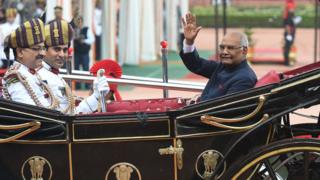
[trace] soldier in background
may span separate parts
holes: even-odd
[[[1,38],[0,45],[0,51],[1,51],[0,55],[1,60],[0,64],[0,68],[7,67],[9,66],[10,62],[10,60],[13,60],[14,58],[13,52],[14,51],[10,50],[9,59],[9,61],[6,60],[6,58],[3,52],[4,48],[4,38],[8,36],[11,32],[15,31],[19,26],[15,21],[17,13],[16,9],[14,8],[10,8],[6,9],[6,21],[4,24],[0,25],[0,40]]]
[[[5,9],[0,6],[0,25],[5,23],[6,22],[5,13]]]
[[[36,7],[35,11],[33,15],[36,18],[41,18],[43,22],[46,22],[46,18],[45,13],[46,4],[45,0],[37,0],[36,3]]]
[[[63,8],[60,6],[55,6],[54,8],[54,12],[55,20],[63,20]]]
[[[89,65],[90,59],[89,54],[91,47],[91,45],[95,42],[95,38],[93,33],[91,29],[87,26],[83,26],[83,17],[79,16],[73,20],[72,24],[76,25],[75,26],[74,50],[75,62],[74,61],[75,68],[76,70],[80,70],[80,66],[81,66],[83,71],[88,71],[89,69]],[[81,84],[80,83],[76,83],[76,89],[80,89]],[[85,89],[89,89],[89,84],[85,82]]]
[[[290,56],[289,58],[290,51],[295,39],[296,25],[294,21],[294,9],[292,8],[288,10],[287,17],[285,17],[284,22],[284,29],[285,27],[284,38],[285,43],[284,46],[284,57],[285,65],[293,65],[293,61],[290,61]]]
[[[94,10],[94,25],[95,43],[95,56],[96,60],[101,60],[101,45],[102,27],[102,14],[101,5],[101,1],[97,1],[96,4],[96,6]]]

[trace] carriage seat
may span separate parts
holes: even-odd
[[[280,75],[274,70],[269,71],[266,75],[265,75],[258,80],[255,86],[255,87],[259,87],[264,86],[269,84],[278,83],[279,83],[281,79],[280,80]]]
[[[108,102],[107,105],[107,111],[108,113],[113,112],[113,113],[120,112],[165,112],[171,110],[178,109],[183,107],[186,106],[186,100],[182,98],[161,98],[157,99],[149,99],[129,100],[116,101]]]
[[[0,77],[3,77],[5,74],[7,70],[8,69],[1,69],[0,67]]]

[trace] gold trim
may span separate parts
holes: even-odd
[[[34,121],[30,122],[17,125],[0,125],[0,129],[5,130],[14,130],[23,128],[27,128],[27,127],[29,128],[17,134],[10,137],[4,139],[0,139],[0,143],[5,143],[13,141],[25,136],[35,131],[40,128],[41,124],[39,121]]]
[[[177,168],[180,170],[182,170],[183,166],[183,156],[184,148],[182,147],[182,143],[181,139],[177,139],[176,144],[177,154],[176,152],[177,160]]]
[[[173,165],[174,172],[175,180],[178,180],[178,167],[177,156],[173,156],[172,161],[173,159],[173,164],[174,166]],[[173,138],[172,140],[174,140],[172,142],[175,148],[177,145],[177,138]]]
[[[68,140],[15,140],[9,143],[22,144],[67,144],[68,142]]]
[[[230,103],[220,104],[222,105],[212,107],[198,111],[192,113],[186,114],[179,116],[176,117],[176,119],[180,119],[197,114],[207,111],[211,111],[215,109],[223,107],[234,104],[244,101],[245,101],[257,98],[262,95],[264,96],[268,96],[272,93],[268,92],[270,93],[261,94],[261,95],[254,96],[247,98],[235,101],[229,102]]]
[[[273,94],[278,93],[278,92],[290,87],[304,83],[308,81],[313,80],[319,78],[320,78],[320,75],[313,75],[313,76],[300,80],[297,81],[280,87],[272,89],[269,93],[265,93],[260,95],[254,96],[248,98],[235,101],[229,103],[223,104],[219,106],[215,106],[210,108],[205,109],[191,113],[182,115],[181,116],[177,116],[176,119],[181,119],[190,116],[207,111],[209,111],[213,110],[217,108],[224,107],[233,104],[248,100],[256,98],[262,95],[267,96]]]
[[[163,135],[161,136],[145,136],[127,137],[111,138],[101,138],[85,139],[73,139],[73,142],[90,142],[105,141],[122,140],[140,140],[140,139],[142,140],[154,138],[170,138],[170,135]]]
[[[239,172],[232,177],[232,180],[236,180],[243,172],[250,168],[255,164],[263,159],[267,158],[274,155],[290,151],[295,151],[299,150],[308,151],[320,151],[320,147],[304,146],[306,147],[294,147],[281,149],[269,152],[269,153],[264,154],[261,156],[260,156],[244,166]]]
[[[174,148],[171,144],[169,147],[165,148],[159,148],[159,150],[158,150],[160,155],[174,155],[175,163],[176,166],[180,171],[183,167],[183,156],[184,148],[182,146],[182,141],[180,139],[176,139],[178,140],[174,141]]]
[[[319,73],[318,75],[314,75],[310,77],[294,82],[291,83],[277,88],[275,88],[271,90],[271,94],[278,93],[276,92],[282,91],[282,90],[292,86],[298,85],[306,82],[309,81],[320,78],[320,77]]]
[[[175,137],[178,138],[185,138],[192,137],[199,138],[203,137],[216,136],[221,135],[232,134],[237,133],[242,131],[237,131],[237,132],[230,130],[222,130],[224,131],[212,132],[200,133],[196,133],[184,135],[177,135],[177,133]]]
[[[168,140],[170,141],[174,139],[175,138],[167,137],[162,137],[164,138],[160,137],[162,138],[154,138],[138,139],[126,139],[114,141],[108,141],[104,140],[100,141],[73,141],[72,144],[94,144],[92,143],[96,144],[111,143],[117,143],[130,142],[134,142],[142,140],[145,141],[164,141]]]
[[[179,135],[179,134],[177,126],[178,127],[177,125],[178,121],[176,120],[174,120],[175,130],[174,128],[175,137],[178,138],[193,137],[198,137],[209,136],[213,135],[228,134],[234,133],[234,132],[230,130],[226,130],[217,132],[212,132],[200,133],[196,133],[184,135]]]
[[[239,118],[229,118],[231,119],[215,117],[210,115],[205,115],[201,116],[201,120],[208,121],[212,121],[222,123],[232,123],[246,121],[253,117],[257,115],[262,108],[266,100],[266,97],[264,96],[260,96],[259,98],[259,102],[257,107],[250,113],[249,114]]]
[[[29,158],[28,158],[23,164],[21,168],[21,175],[23,179],[23,180],[27,180],[26,179],[24,175],[24,169],[27,162],[30,163],[33,158],[34,159],[33,162],[36,167],[31,166],[31,164],[30,164],[31,168],[30,169],[32,174],[32,178],[29,179],[33,180],[43,179],[42,177],[43,169],[43,168],[46,162],[49,168],[50,173],[48,179],[49,180],[51,180],[52,176],[52,167],[49,161],[43,157],[39,156],[33,156]],[[26,178],[28,179],[30,178]],[[34,177],[35,176],[37,177]]]
[[[28,127],[33,126],[41,125],[41,123],[37,121],[31,121],[33,122],[22,123],[24,124],[12,125],[0,125],[0,130],[15,130]]]
[[[137,172],[138,178],[140,180],[142,180],[142,177],[140,172],[138,168],[132,164],[130,163],[125,162],[122,162],[115,164],[109,168],[106,174],[105,179],[105,180],[109,180],[109,176],[112,170],[116,175],[116,179],[119,180],[130,180],[131,174],[135,170],[136,174]]]
[[[6,108],[0,107],[0,109],[5,110],[16,113],[20,114],[27,115],[38,118],[41,118],[55,122],[63,124],[66,124],[66,122],[62,121],[49,118],[43,116],[39,116],[34,114],[27,113],[23,113],[23,112],[10,109]]]
[[[252,128],[258,125],[269,118],[269,115],[268,114],[264,114],[262,118],[257,122],[253,124],[246,126],[239,127],[235,126],[230,126],[223,124],[213,121],[212,121],[205,119],[206,120],[202,119],[201,118],[201,122],[206,124],[214,126],[220,128],[232,130],[247,130]]]
[[[72,146],[70,142],[68,145],[68,149],[69,163],[69,168],[70,180],[73,180],[73,168],[72,153]]]
[[[141,124],[141,122],[136,119],[129,120],[125,119],[128,121],[118,121],[118,118],[115,122],[114,120],[112,121],[106,121],[108,120],[103,121],[89,122],[75,122],[72,124],[79,125],[85,125],[90,124],[88,125],[95,124],[93,125],[99,124],[97,125],[102,124],[120,124],[135,123]],[[169,117],[168,119],[159,119],[149,120],[146,122],[156,122],[169,121]]]
[[[170,134],[170,120],[168,119],[164,120],[151,120],[154,122],[159,122],[166,121],[168,124],[168,129],[167,133],[169,134],[160,135],[148,136],[133,136],[119,137],[101,138],[86,138],[80,139],[75,137],[75,126],[80,125],[85,125],[80,123],[78,124],[72,124],[72,137],[74,142],[92,141],[101,141],[116,140],[120,140],[125,139],[123,140],[130,139],[138,139],[155,138],[162,138],[171,137]],[[115,122],[109,122],[106,121],[97,123],[100,124],[108,124],[112,123],[113,124],[117,124],[117,123],[121,124],[123,123]],[[137,121],[127,121],[128,124],[128,122],[133,123],[140,123]],[[89,123],[87,124],[91,124],[93,123]]]

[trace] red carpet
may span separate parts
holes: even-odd
[[[184,77],[184,78],[189,79],[203,79],[204,77],[198,75],[193,73],[190,73],[185,76]]]

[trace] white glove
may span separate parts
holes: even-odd
[[[98,77],[94,80],[93,85],[93,92],[94,96],[98,99],[100,96],[101,92],[104,92],[106,95],[110,90],[107,79],[106,77],[102,76],[103,77]]]
[[[293,39],[292,35],[287,35],[286,38],[286,40],[290,41],[294,40]]]
[[[293,19],[295,25],[299,24],[302,20],[302,17],[300,16],[295,16]]]

